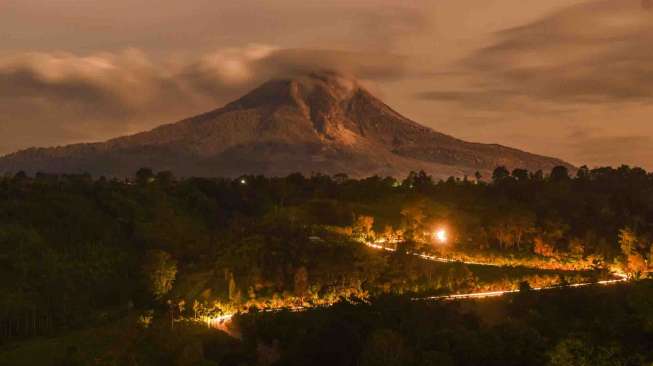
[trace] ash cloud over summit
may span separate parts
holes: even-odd
[[[7,153],[16,148],[44,144],[58,144],[80,140],[95,140],[150,128],[163,121],[177,119],[216,107],[270,78],[297,75],[313,70],[333,70],[366,79],[386,79],[396,77],[402,73],[402,57],[386,54],[371,54],[324,50],[283,49],[262,45],[252,45],[247,47],[219,50],[191,60],[156,63],[143,52],[133,49],[115,53],[100,53],[83,56],[67,53],[29,53],[0,58],[0,108],[3,127],[16,136],[25,136],[13,142],[3,143],[0,153]],[[44,141],[29,131],[39,130],[52,138]]]

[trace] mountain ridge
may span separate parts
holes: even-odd
[[[354,177],[377,175],[401,177],[414,170],[423,170],[437,178],[472,175],[479,170],[485,177],[497,166],[548,171],[557,165],[572,166],[558,159],[546,157],[499,145],[467,142],[423,126],[401,115],[359,85],[357,81],[334,73],[313,73],[303,76],[268,81],[240,98],[217,109],[143,132],[96,143],[86,143],[47,148],[30,148],[0,158],[0,172],[17,172],[79,173],[86,172],[96,175],[127,177],[142,166],[158,170],[170,170],[181,176],[237,176],[245,174],[286,175],[294,172],[331,174],[344,173]]]

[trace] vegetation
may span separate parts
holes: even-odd
[[[577,366],[650,365],[653,360],[652,344],[653,340],[652,315],[653,282],[647,280],[634,285],[605,288],[566,289],[535,294],[526,290],[505,298],[466,301],[462,303],[440,302],[416,302],[394,297],[381,297],[369,304],[342,303],[330,308],[299,313],[249,314],[237,319],[242,331],[243,346],[247,351],[242,354],[243,363],[260,364],[270,355],[274,356],[275,365],[521,365]],[[244,357],[252,354],[258,354],[254,360]]]
[[[304,177],[296,174],[283,178],[247,176],[236,179],[175,179],[169,172],[138,171],[133,180],[122,181],[79,175],[58,176],[39,174],[31,178],[22,173],[0,179],[0,310],[0,342],[7,342],[134,318],[144,329],[162,319],[170,325],[183,318],[199,318],[255,309],[328,305],[346,299],[369,299],[388,294],[422,296],[461,292],[518,288],[525,281],[534,287],[593,280],[619,269],[634,278],[646,275],[653,252],[653,175],[635,167],[580,169],[573,179],[562,166],[546,178],[539,172],[496,170],[492,182],[466,179],[435,182],[423,172],[413,173],[401,182],[388,178],[348,179],[345,175]],[[419,253],[510,266],[506,268],[425,261],[409,253]],[[395,335],[381,333],[373,339],[379,346],[391,341]],[[446,227],[448,241],[439,243],[433,233]],[[575,350],[579,343],[561,345],[561,354]],[[395,252],[379,251],[364,245],[374,243],[391,249]]]
[[[489,365],[575,366],[580,365],[605,366],[649,366],[653,360],[653,281],[644,281],[613,287],[593,287],[533,293],[527,290],[501,298],[452,302],[414,302],[404,297],[383,296],[368,302],[340,302],[330,308],[317,308],[304,312],[249,313],[234,319],[240,331],[239,339],[192,323],[180,323],[172,329],[162,320],[145,329],[128,320],[55,338],[37,339],[21,343],[0,352],[0,364],[17,366],[34,365],[158,365],[162,366],[309,365],[347,366],[362,365],[403,365],[407,366],[450,365],[468,366]]]

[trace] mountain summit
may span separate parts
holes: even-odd
[[[238,176],[244,174],[286,175],[294,172],[334,174],[345,173],[353,177],[376,175],[402,177],[411,171],[423,170],[437,178],[472,175],[478,170],[486,177],[497,166],[547,171],[557,165],[569,165],[559,160],[532,154],[503,146],[466,142],[422,126],[400,115],[360,86],[356,81],[331,73],[316,73],[301,77],[269,81],[241,98],[218,109],[146,132],[98,143],[80,144],[50,148],[31,148],[0,158],[0,172],[34,172],[71,173],[87,172],[94,175],[129,176],[143,166],[157,170],[170,170],[180,176]]]

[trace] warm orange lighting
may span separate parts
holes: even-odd
[[[445,229],[437,229],[439,230],[435,231],[434,236],[437,242],[442,243],[446,243],[448,239],[448,237],[447,233]]]

